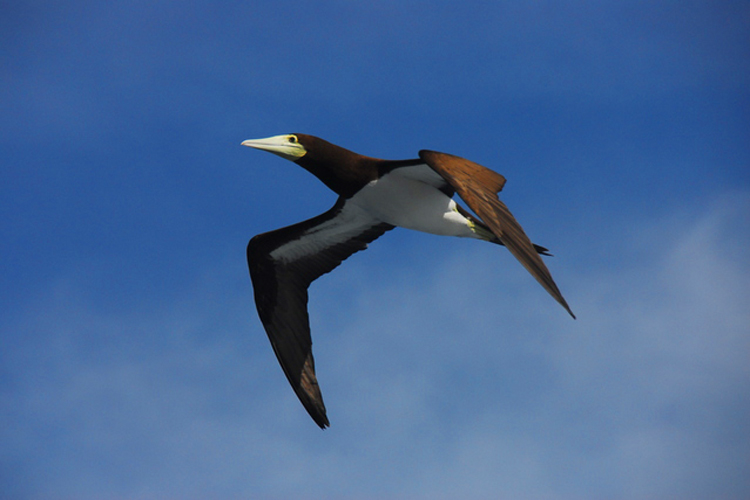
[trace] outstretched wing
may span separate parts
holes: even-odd
[[[419,153],[420,158],[445,179],[456,191],[463,200],[482,220],[509,250],[534,277],[569,313],[574,319],[575,317],[554,281],[549,271],[530,240],[504,203],[496,195],[505,185],[505,177],[485,167],[460,157],[438,152],[424,150]]]
[[[395,226],[377,221],[358,208],[347,204],[342,197],[329,211],[306,221],[256,236],[250,240],[247,249],[247,256],[257,309],[278,360],[295,392],[310,415],[321,428],[327,427],[329,423],[315,373],[307,305],[309,284],[320,276],[331,271],[352,254],[367,248],[367,244]]]

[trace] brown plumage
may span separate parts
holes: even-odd
[[[458,156],[426,150],[421,150],[418,156],[450,183],[459,195],[495,235],[548,292],[566,309],[573,318],[575,317],[554,281],[549,271],[539,255],[539,247],[533,244],[505,205],[497,196],[507,181],[503,176],[487,168]]]
[[[314,175],[340,196],[333,207],[325,213],[303,222],[256,236],[248,243],[247,256],[258,312],[276,355],[289,381],[306,410],[322,429],[329,424],[315,372],[307,304],[309,285],[320,276],[331,271],[352,254],[361,250],[388,230],[401,226],[437,234],[471,237],[504,245],[551,295],[575,318],[539,255],[548,255],[545,248],[533,244],[505,205],[496,196],[506,183],[503,176],[480,165],[456,156],[430,151],[420,151],[418,159],[399,161],[382,160],[357,154],[318,138],[301,133],[242,142],[249,146],[269,151],[296,162]],[[456,204],[450,198],[457,192],[476,216]]]

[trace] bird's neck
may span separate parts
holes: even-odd
[[[382,161],[355,153],[327,142],[323,147],[315,148],[314,153],[304,156],[295,162],[310,172],[336,193],[347,198],[352,196],[370,182],[378,178],[378,164]]]

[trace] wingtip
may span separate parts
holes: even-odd
[[[553,282],[552,283],[554,290],[547,290],[552,296],[568,313],[574,320],[577,319],[575,315],[565,299],[562,294]]]
[[[563,299],[560,303],[573,319],[575,320],[577,319],[575,315],[572,311],[570,307],[568,306],[567,302]]]
[[[330,423],[325,413],[320,413],[314,414],[310,413],[310,415],[318,426],[323,430],[326,430],[326,428],[330,427]]]

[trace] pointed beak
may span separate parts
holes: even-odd
[[[270,152],[280,156],[291,161],[296,161],[307,153],[306,149],[299,142],[298,138],[292,134],[282,135],[274,136],[262,139],[246,140],[241,143],[242,145]]]

